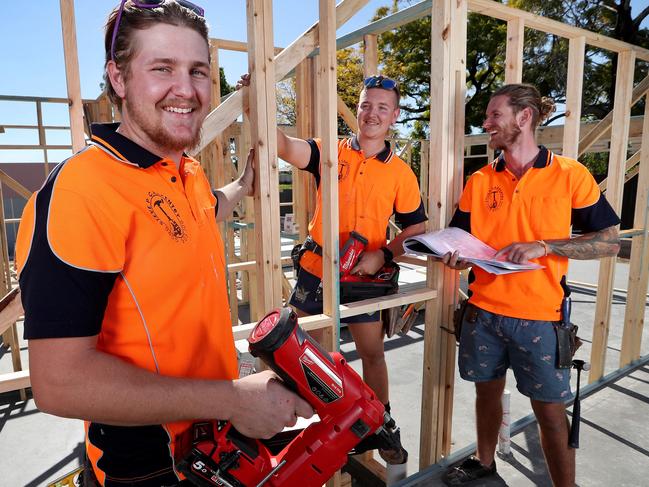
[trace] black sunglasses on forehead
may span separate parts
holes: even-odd
[[[397,83],[395,80],[380,75],[378,76],[373,76],[365,78],[363,82],[366,89],[375,88],[381,88],[387,90],[395,90],[397,87]]]
[[[127,0],[121,0],[119,9],[112,33],[111,46],[111,60],[115,61],[115,43],[126,1]],[[138,8],[155,8],[163,4],[167,0],[130,0],[132,5]],[[204,9],[201,7],[193,3],[186,0],[173,0],[179,5],[190,10],[200,17],[204,17]]]

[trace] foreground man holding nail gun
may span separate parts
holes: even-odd
[[[27,204],[19,231],[16,255],[25,319],[25,336],[29,341],[30,376],[37,407],[50,414],[86,420],[88,466],[84,485],[153,487],[187,485],[175,462],[176,438],[197,419],[227,419],[242,435],[266,439],[296,422],[298,416],[311,417],[312,407],[288,388],[270,371],[237,379],[237,363],[228,305],[223,245],[215,220],[223,220],[243,196],[252,194],[254,178],[252,154],[241,178],[213,193],[199,163],[184,153],[198,143],[200,128],[209,109],[211,87],[208,31],[201,8],[184,0],[141,0],[123,2],[110,13],[106,28],[106,78],[109,96],[120,109],[122,124],[93,125],[91,145],[55,168],[42,188]]]
[[[530,85],[517,84],[503,86],[491,97],[483,126],[490,136],[489,146],[502,152],[495,161],[473,174],[467,183],[450,226],[460,227],[499,251],[497,255],[516,263],[535,261],[545,267],[539,270],[495,276],[474,267],[471,272],[468,303],[456,325],[461,327],[459,354],[459,367],[462,378],[476,383],[477,452],[461,464],[450,469],[445,476],[446,485],[462,485],[496,473],[494,457],[502,415],[501,398],[505,385],[505,373],[510,366],[513,370],[519,392],[529,397],[540,428],[541,443],[553,485],[565,487],[575,485],[575,452],[569,445],[569,432],[564,403],[572,397],[569,380],[575,336],[570,324],[568,295],[570,291],[566,283],[568,259],[593,259],[616,255],[619,249],[617,226],[620,221],[604,197],[587,169],[577,161],[554,154],[535,142],[535,128],[555,109],[552,100],[540,96],[536,88]],[[449,252],[442,261],[453,269],[466,269],[468,265]],[[584,233],[571,239],[571,227]]]

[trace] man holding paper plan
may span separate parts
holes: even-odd
[[[489,135],[489,146],[502,152],[496,160],[474,173],[468,181],[450,225],[465,230],[497,251],[493,257],[517,264],[536,263],[541,269],[497,275],[473,265],[469,281],[469,302],[463,317],[459,351],[459,366],[461,377],[476,384],[477,453],[446,473],[445,482],[449,485],[461,485],[496,473],[494,456],[502,415],[501,397],[504,389],[507,368],[512,367],[519,392],[529,397],[540,428],[541,444],[554,486],[575,486],[575,452],[568,444],[569,431],[564,402],[572,397],[569,380],[570,372],[557,358],[559,324],[570,320],[561,313],[563,298],[570,293],[565,281],[569,259],[593,259],[616,255],[619,249],[617,226],[620,220],[601,193],[594,179],[585,167],[575,160],[554,154],[535,142],[535,129],[554,109],[554,101],[541,97],[535,86],[513,83],[498,89],[489,101],[483,126]],[[446,253],[442,258],[443,263],[454,269],[466,269],[470,264],[455,251]],[[571,239],[571,227],[584,233]]]

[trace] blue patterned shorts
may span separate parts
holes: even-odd
[[[535,400],[547,402],[563,402],[573,397],[570,387],[570,369],[556,369],[557,342],[554,328],[555,322],[528,320],[508,317],[488,312],[469,304],[464,318],[459,349],[459,367],[461,378],[474,382],[482,382],[499,379],[505,376],[507,369],[511,367],[516,378],[517,388],[522,394]],[[471,306],[478,313],[469,313]]]

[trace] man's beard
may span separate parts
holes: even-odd
[[[168,130],[160,123],[159,119],[155,120],[151,120],[139,107],[138,103],[132,99],[127,92],[126,101],[130,108],[129,113],[133,123],[141,129],[148,137],[153,144],[165,151],[175,152],[176,151],[186,151],[198,146],[201,139],[201,125],[189,136],[181,136]],[[200,108],[196,106],[195,110]]]
[[[500,150],[500,151],[508,149],[511,146],[517,141],[521,133],[521,129],[517,126],[515,122],[511,122],[506,126],[499,130],[497,136],[495,137],[499,138],[495,140],[492,138],[489,142],[489,147],[495,150]]]

